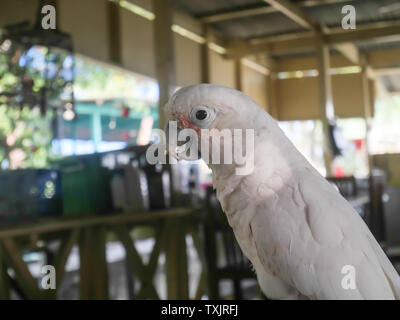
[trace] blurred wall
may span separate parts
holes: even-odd
[[[73,38],[76,52],[82,55],[151,77],[155,78],[155,52],[153,36],[153,22],[118,6],[116,13],[110,10],[111,3],[107,0],[57,0],[57,27],[71,34]],[[268,105],[267,97],[274,95],[274,108],[280,120],[319,119],[320,114],[318,103],[318,77],[283,79],[277,80],[272,93],[267,93],[267,75],[242,65],[242,89],[264,108]],[[332,76],[333,98],[337,117],[364,117],[364,111],[361,87],[361,75],[357,73],[336,75]],[[202,44],[174,33],[174,42],[176,77],[176,85],[184,86],[201,82],[201,58]],[[25,20],[34,21],[38,0],[0,0],[0,26]],[[209,79],[211,83],[235,87],[235,73],[233,61],[226,59],[214,51],[209,50]],[[307,57],[290,57],[277,60],[277,72],[317,69],[316,59],[312,56]],[[378,50],[368,53],[368,60],[372,67],[384,68],[398,64],[400,54],[400,50]],[[202,26],[200,22],[180,12],[175,12],[173,19],[174,23],[197,35],[202,35]],[[331,67],[341,67],[354,65],[340,55],[333,55],[331,59]],[[128,0],[151,11],[151,0]],[[375,95],[374,84],[371,80],[371,97],[373,102]],[[117,60],[113,54],[117,51],[118,55]]]
[[[103,62],[115,64],[128,70],[155,78],[155,52],[153,36],[153,21],[149,20],[120,7],[113,17],[110,13],[110,4],[108,0],[56,0],[57,10],[57,28],[72,35],[76,52],[80,54]],[[201,83],[201,56],[202,44],[174,33],[174,45],[176,76],[176,85],[183,86]],[[0,0],[0,26],[25,20],[34,22],[38,1],[34,0]],[[211,83],[234,87],[234,66],[233,62],[224,58],[216,52],[209,50],[209,77]],[[265,75],[244,67],[243,84],[245,91],[264,107],[266,107],[266,94]],[[200,22],[180,12],[176,12],[173,17],[174,23],[196,34],[201,35],[202,26]],[[151,0],[129,0],[145,9],[151,11]],[[119,61],[112,61],[111,48],[119,43]],[[114,34],[112,30],[117,30]]]

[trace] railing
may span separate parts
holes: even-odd
[[[32,275],[22,256],[22,249],[29,247],[29,243],[36,242],[40,239],[60,239],[60,246],[50,264],[54,266],[56,271],[56,283],[60,284],[64,276],[66,262],[74,245],[79,245],[80,261],[80,299],[109,299],[108,278],[106,255],[106,242],[112,234],[121,242],[126,252],[126,258],[136,278],[141,282],[140,290],[135,299],[159,299],[159,295],[156,290],[153,282],[159,258],[161,251],[166,253],[167,299],[200,299],[205,290],[206,276],[204,253],[197,229],[200,220],[197,214],[200,209],[191,209],[177,208],[175,209],[129,215],[125,214],[75,218],[64,218],[46,222],[34,223],[24,226],[0,229],[0,299],[10,299],[10,281],[15,281],[23,297],[30,299],[56,299],[58,286],[53,290],[44,290],[38,286],[38,282]],[[188,280],[188,271],[186,249],[186,235],[191,235],[195,247],[202,263],[202,271],[194,297],[189,297]],[[155,236],[155,243],[148,264],[144,263],[134,244],[135,239],[131,238],[130,231],[139,226],[149,226],[153,228]],[[7,271],[9,267],[15,272],[12,279]]]

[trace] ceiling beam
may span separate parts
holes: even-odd
[[[395,67],[397,68],[375,68],[374,71],[375,75],[389,75],[391,74],[400,75],[400,67]]]
[[[252,16],[272,13],[279,12],[277,8],[270,6],[263,7],[255,8],[239,10],[235,10],[223,13],[206,16],[201,18],[202,21],[206,23],[211,23],[242,18]],[[311,7],[330,4],[347,2],[355,0],[305,0],[297,3],[298,6],[303,7]]]
[[[287,0],[263,0],[267,3],[294,21],[301,26],[307,29],[311,29],[312,30],[317,29],[317,23],[309,17],[297,6],[293,4]]]
[[[241,56],[261,53],[263,52],[272,54],[299,53],[314,50],[317,41],[316,36],[313,32],[303,32],[291,35],[270,37],[245,41],[241,41],[242,45],[237,45],[238,41],[228,43],[228,50],[227,57],[237,55]],[[395,22],[375,23],[359,25],[356,30],[344,30],[341,28],[331,29],[329,34],[324,35],[326,43],[332,46],[345,43],[361,41],[376,42],[396,40],[400,40],[400,22]]]
[[[376,41],[381,40],[384,38],[387,40],[395,39],[400,39],[400,24],[399,20],[394,22],[382,22],[374,23],[370,24],[358,25],[356,30],[347,31],[345,32],[340,28],[336,29],[337,31],[327,35],[327,41],[332,44],[338,43],[360,41]]]
[[[224,13],[212,15],[201,18],[202,21],[206,23],[211,23],[242,18],[252,16],[277,12],[278,11],[274,8],[269,6],[264,6],[266,7],[248,9],[232,11]]]
[[[355,65],[359,65],[360,63],[360,54],[358,49],[356,45],[352,44],[354,43],[346,42],[348,43],[341,43],[333,45],[333,49],[334,48],[351,62],[355,64]]]

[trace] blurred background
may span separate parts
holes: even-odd
[[[244,91],[273,116],[290,139],[304,155],[349,201],[366,222],[398,270],[400,264],[400,0],[227,0],[223,1],[201,0],[0,0],[0,299],[258,299],[262,297],[249,262],[242,254],[212,189],[211,172],[203,162],[181,162],[176,165],[150,165],[144,158],[148,145],[155,142],[152,131],[165,123],[161,110],[171,94],[180,87],[203,82],[223,85]],[[47,280],[44,265],[54,265],[56,289],[45,290]]]

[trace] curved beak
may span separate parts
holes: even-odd
[[[168,121],[165,127],[166,143],[166,152],[179,160],[184,159],[186,152],[192,144],[190,137],[186,137],[186,141],[179,141],[178,139],[180,131],[184,129],[178,125],[176,121]]]

